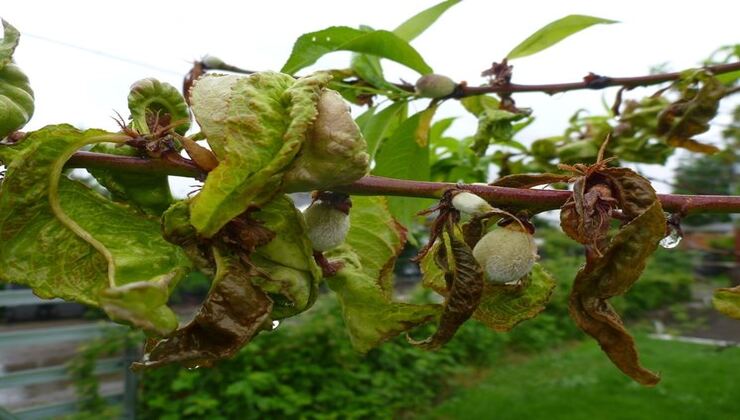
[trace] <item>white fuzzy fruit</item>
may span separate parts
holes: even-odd
[[[350,224],[349,215],[335,208],[329,203],[322,201],[316,201],[307,208],[303,213],[308,229],[308,236],[313,246],[313,250],[322,252],[335,248],[343,243],[349,230]]]
[[[491,205],[482,198],[474,194],[467,192],[461,192],[452,197],[452,204],[454,208],[461,212],[472,215],[481,215],[493,211],[494,209]]]
[[[514,223],[507,226],[495,229],[483,236],[473,249],[474,257],[483,269],[489,282],[500,284],[515,282],[530,272],[538,257],[536,245],[533,237],[529,232],[524,232],[518,224]]]

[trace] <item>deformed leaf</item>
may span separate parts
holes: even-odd
[[[174,129],[178,134],[185,134],[190,126],[190,112],[182,94],[173,86],[153,78],[146,78],[132,84],[128,98],[128,105],[131,115],[131,123],[134,129],[141,133],[154,133],[158,128],[179,122]]]
[[[85,144],[114,140],[121,137],[96,130],[78,131],[69,125],[46,127],[29,135],[17,145],[2,148],[18,148],[8,166],[7,173],[0,190],[0,280],[29,285],[37,295],[45,298],[58,297],[100,307],[114,320],[129,323],[156,334],[165,334],[177,327],[177,318],[166,305],[170,291],[190,268],[190,262],[179,248],[165,241],[159,234],[159,222],[108,200],[84,186],[61,175],[62,167],[70,155]]]
[[[353,197],[353,205],[350,215],[352,223],[344,245],[328,255],[331,260],[344,264],[336,276],[327,278],[327,284],[336,293],[342,307],[343,315],[351,341],[358,351],[365,352],[381,343],[415,327],[432,321],[440,314],[440,305],[416,305],[392,301],[392,279],[394,262],[403,248],[406,231],[390,216],[385,197]]]
[[[193,199],[191,213],[192,223],[202,236],[211,237],[230,220],[243,212],[250,206],[258,206],[268,201],[280,190],[282,175],[297,155],[318,112],[316,107],[321,89],[328,83],[329,76],[324,73],[297,80],[286,74],[268,72],[254,74],[248,77],[226,76],[203,77],[197,81],[192,90],[193,111],[220,163],[209,175],[201,192]]]
[[[626,374],[643,385],[655,385],[659,380],[658,376],[640,365],[634,341],[625,328],[619,316],[609,304],[607,299],[625,293],[639,277],[644,269],[647,259],[657,247],[658,243],[665,233],[665,219],[660,203],[656,199],[651,206],[625,226],[615,235],[601,258],[589,259],[586,264],[577,274],[570,298],[570,312],[577,325],[585,332],[595,338],[615,365]]]
[[[478,127],[474,137],[474,143],[470,148],[480,156],[483,156],[491,143],[505,144],[511,145],[512,137],[514,133],[512,123],[527,117],[527,115],[522,113],[515,113],[499,109],[487,109],[478,115]]]
[[[16,28],[3,19],[0,22],[2,22],[4,33],[2,40],[0,42],[0,69],[11,63],[14,52],[19,42],[20,37],[20,33]]]
[[[147,214],[160,216],[173,202],[167,175],[150,174],[127,171],[117,171],[113,169],[101,168],[92,168],[88,171],[98,182],[110,192],[113,200],[129,204]],[[139,156],[138,150],[130,146],[108,143],[101,143],[92,147],[91,151],[113,155],[126,156]]]
[[[720,312],[728,316],[736,319],[740,319],[740,285],[732,288],[720,288],[715,291],[712,301],[714,307]]]
[[[188,367],[211,366],[216,361],[230,357],[248,342],[269,323],[272,303],[265,293],[251,284],[249,270],[235,257],[215,251],[217,270],[213,285],[206,300],[192,321],[169,336],[158,341],[147,349],[142,362],[131,365],[134,370],[158,367],[169,363],[178,362]]]
[[[432,69],[421,56],[408,42],[391,32],[383,30],[366,31],[343,26],[336,26],[322,30],[301,35],[295,42],[290,56],[282,68],[280,72],[291,74],[313,64],[325,54],[337,51],[349,51],[374,55],[392,60],[404,65],[422,74],[432,73]]]
[[[443,235],[443,246],[439,246],[435,255],[435,260],[438,266],[443,269],[446,286],[446,299],[438,327],[434,334],[423,341],[409,340],[412,344],[427,349],[436,349],[448,342],[454,335],[460,326],[471,317],[478,307],[483,294],[484,284],[484,277],[483,270],[473,256],[472,250],[464,241],[462,232],[458,226],[448,226]]]
[[[616,21],[596,17],[581,15],[570,15],[552,22],[541,28],[511,50],[507,55],[508,59],[520,58],[534,54],[550,47],[570,36],[595,24],[607,24],[616,23]]]
[[[336,294],[339,300],[348,333],[353,346],[357,351],[364,353],[384,342],[412,329],[417,326],[425,324],[433,320],[439,315],[440,307],[432,304],[418,305],[399,302],[392,302],[387,296],[376,279],[365,274],[357,261],[357,257],[351,250],[345,250],[341,258],[331,261],[340,261],[345,265],[336,275],[327,279],[327,284]],[[357,262],[352,264],[352,258]]]
[[[393,290],[393,269],[397,257],[402,251],[406,241],[406,229],[394,219],[388,209],[387,198],[380,196],[356,196],[352,198],[353,206],[350,214],[351,226],[345,241],[358,255],[362,272],[368,276],[375,279],[386,297],[391,298]]]

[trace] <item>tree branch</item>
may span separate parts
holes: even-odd
[[[605,76],[587,77],[582,81],[578,82],[551,84],[536,84],[532,85],[512,84],[473,87],[469,86],[461,86],[453,97],[458,98],[493,93],[504,94],[522,92],[543,92],[551,95],[557,93],[566,91],[587,89],[596,90],[614,86],[623,86],[628,89],[640,86],[648,86],[679,79],[683,72],[673,72],[633,77],[609,77]],[[714,74],[722,74],[740,70],[740,62],[702,67]]]
[[[450,183],[404,180],[372,176],[366,176],[351,184],[335,187],[331,190],[356,195],[382,195],[427,198],[440,198],[445,191],[452,188],[462,188],[481,196],[492,204],[500,207],[529,209],[533,213],[560,208],[571,195],[571,191],[521,189],[482,185],[466,185]],[[188,159],[163,160],[111,155],[88,152],[76,152],[66,165],[69,167],[100,168],[113,168],[119,170],[143,173],[162,174],[203,178],[205,174]],[[665,211],[688,214],[699,213],[740,213],[740,196],[680,195],[658,195]]]

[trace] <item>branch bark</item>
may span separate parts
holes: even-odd
[[[404,180],[373,176],[366,176],[351,184],[333,187],[333,191],[342,192],[354,195],[381,195],[426,198],[440,198],[445,191],[452,188],[462,188],[479,195],[494,205],[500,207],[529,209],[533,213],[560,208],[571,195],[570,191],[521,189],[482,185],[467,185],[450,183]],[[118,170],[192,177],[201,179],[206,175],[197,166],[187,159],[162,160],[110,155],[90,152],[77,152],[67,163],[67,167],[102,168],[114,168]],[[740,196],[680,195],[664,194],[658,196],[666,211],[686,214],[701,213],[740,213]]]

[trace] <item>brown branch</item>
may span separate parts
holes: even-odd
[[[468,86],[460,86],[458,90],[453,96],[457,98],[493,93],[504,94],[522,92],[543,92],[549,94],[553,94],[566,91],[587,89],[596,90],[614,86],[622,86],[630,89],[639,86],[649,86],[679,79],[683,72],[673,72],[633,77],[609,77],[603,76],[593,77],[594,75],[587,76],[583,81],[567,83],[526,85],[518,84],[508,84],[476,87]],[[714,74],[721,74],[740,70],[740,62],[702,67]]]
[[[511,208],[527,208],[533,213],[560,208],[571,195],[570,191],[521,189],[481,185],[463,185],[450,183],[404,180],[372,176],[366,176],[351,184],[332,188],[333,191],[342,192],[355,195],[381,195],[426,198],[440,198],[446,190],[457,187],[466,189],[482,197],[496,206]],[[202,178],[204,175],[196,166],[186,159],[178,160],[160,160],[110,155],[87,152],[78,152],[68,162],[67,167],[104,168],[113,168],[121,170]],[[669,195],[658,195],[665,210],[671,212],[692,213],[740,213],[740,196],[680,195]]]

